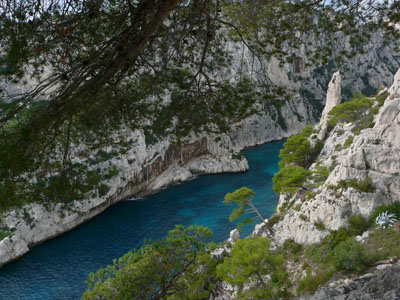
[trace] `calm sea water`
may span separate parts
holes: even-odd
[[[277,164],[279,151],[284,141],[277,141],[247,149],[243,152],[250,164],[249,172],[211,175],[203,175],[186,183],[173,186],[140,200],[130,201],[123,201],[111,207],[99,216],[71,231],[34,248],[22,258],[0,269],[0,299],[12,300],[79,299],[86,287],[85,282],[89,273],[94,271],[111,263],[113,259],[142,244],[144,239],[156,239],[164,236],[176,224],[194,224],[208,226],[213,232],[213,240],[219,242],[228,238],[230,230],[236,227],[227,220],[233,207],[224,206],[222,202],[225,194],[243,186],[251,188],[257,193],[254,202],[265,218],[269,217],[274,211],[278,198],[272,191],[272,176],[278,169]],[[249,225],[243,229],[242,236],[249,234],[254,226]]]

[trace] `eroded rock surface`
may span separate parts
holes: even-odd
[[[279,207],[288,202],[298,209],[291,208],[285,212],[282,220],[273,227],[273,238],[278,244],[282,244],[286,239],[292,239],[300,243],[312,243],[320,241],[331,230],[335,230],[347,224],[347,218],[352,215],[359,214],[368,217],[377,206],[384,204],[388,205],[400,200],[400,97],[397,93],[398,79],[396,79],[393,85],[389,90],[390,94],[374,119],[375,125],[371,128],[364,129],[357,135],[352,131],[354,124],[338,124],[325,140],[324,146],[317,160],[318,164],[331,169],[329,176],[322,185],[313,189],[313,195],[308,199],[303,195],[298,194],[292,198],[281,195]],[[353,181],[360,182],[370,180],[373,188],[369,192],[351,187],[346,188],[340,187],[340,182],[348,182]],[[317,228],[313,223],[322,222],[326,229]],[[353,138],[350,145],[346,148],[345,143]],[[315,163],[310,169],[315,169]]]
[[[313,296],[305,296],[295,299],[302,300],[379,300],[395,300],[400,299],[400,266],[386,268],[378,275],[367,274],[356,279],[347,284],[340,285],[333,287],[321,287]]]

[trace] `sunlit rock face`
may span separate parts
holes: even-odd
[[[300,243],[311,243],[320,241],[330,230],[334,230],[346,225],[348,217],[355,214],[359,214],[368,217],[376,207],[382,204],[388,205],[400,200],[400,95],[396,93],[399,85],[398,72],[393,84],[388,90],[390,94],[374,119],[374,127],[364,129],[356,136],[352,131],[354,124],[338,124],[329,134],[324,142],[324,146],[317,160],[318,163],[331,169],[329,176],[323,184],[312,191],[316,194],[309,199],[296,195],[292,198],[281,195],[278,207],[287,201],[292,202],[294,207],[299,207],[298,211],[292,208],[287,211],[281,221],[273,227],[273,237],[279,245],[287,239],[292,239]],[[347,182],[351,180],[362,181],[367,178],[371,180],[374,191],[364,192],[351,187],[347,188],[331,188],[337,186],[342,181]],[[348,148],[341,147],[351,136],[354,140]],[[325,230],[317,229],[314,222],[323,222]],[[316,163],[311,168],[315,168]]]

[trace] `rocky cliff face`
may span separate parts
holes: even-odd
[[[273,238],[278,244],[282,244],[286,239],[292,239],[300,243],[311,243],[318,242],[332,230],[336,230],[343,226],[347,225],[347,218],[352,215],[359,214],[368,217],[376,207],[382,204],[390,204],[400,200],[400,97],[398,93],[400,85],[400,70],[399,70],[389,91],[389,95],[374,119],[374,127],[363,129],[357,136],[354,132],[354,123],[340,123],[331,131],[324,142],[324,146],[317,160],[318,164],[325,166],[331,170],[329,176],[323,184],[313,190],[313,196],[309,199],[298,193],[293,198],[281,195],[278,207],[280,207],[285,203],[292,203],[292,207],[285,212],[282,220],[273,227]],[[341,183],[352,182],[371,182],[372,187],[368,192],[341,184]],[[314,225],[316,222],[324,224],[326,230],[319,229]],[[315,169],[316,163],[311,167],[311,171]],[[327,103],[332,100],[328,96]],[[350,140],[348,147],[344,146]],[[262,229],[259,230],[262,235]]]

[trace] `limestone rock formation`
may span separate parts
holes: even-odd
[[[282,220],[273,227],[273,238],[278,244],[282,244],[285,240],[291,238],[300,243],[311,243],[320,241],[331,230],[335,230],[347,224],[347,218],[352,215],[359,214],[368,217],[376,207],[382,204],[388,205],[396,201],[400,201],[400,96],[396,92],[399,82],[397,78],[389,90],[391,93],[375,117],[373,127],[364,129],[357,135],[352,130],[355,124],[339,124],[331,131],[317,160],[319,164],[325,166],[331,170],[329,176],[321,186],[313,188],[313,195],[309,200],[303,195],[298,194],[292,198],[280,197],[280,206],[285,202],[292,203],[297,209],[290,208],[284,215]],[[370,182],[372,186],[368,191],[339,185],[350,181],[357,182]],[[313,223],[322,222],[326,229],[317,228]],[[353,141],[347,148],[343,146],[347,141]],[[311,168],[315,168],[316,163]]]
[[[394,81],[392,85],[388,91],[391,96],[400,95],[400,68],[395,75],[394,77]]]
[[[319,126],[318,126],[320,131],[317,137],[321,140],[324,140],[327,132],[328,118],[328,114],[332,109],[334,107],[341,103],[341,78],[339,70],[333,74],[333,75],[328,87],[325,106],[320,119]]]

